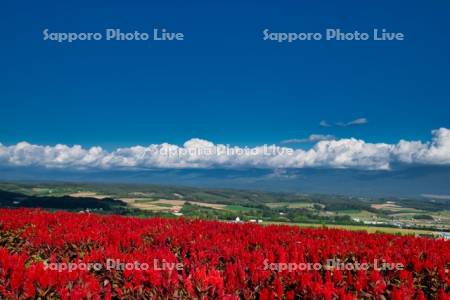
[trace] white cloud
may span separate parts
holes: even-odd
[[[322,127],[331,127],[331,126],[327,121],[323,120],[321,121],[320,121],[319,125]]]
[[[49,168],[82,169],[104,169],[108,170],[125,169],[182,168],[239,168],[243,167],[276,169],[316,167],[333,168],[345,168],[386,170],[390,169],[393,163],[436,165],[450,165],[450,129],[441,128],[432,131],[432,138],[430,142],[410,141],[401,140],[397,144],[375,143],[370,143],[354,138],[335,140],[329,140],[319,135],[312,135],[307,139],[319,141],[310,149],[306,150],[275,146],[241,147],[217,144],[204,140],[195,138],[187,141],[181,146],[166,143],[117,149],[113,151],[106,151],[100,147],[84,148],[78,145],[72,146],[63,145],[49,146],[34,145],[24,142],[9,146],[0,143],[0,166],[33,166]]]
[[[359,125],[363,125],[368,124],[368,119],[366,118],[360,118],[347,122],[338,122],[334,123],[335,126],[342,127],[355,126]],[[333,125],[329,124],[327,121],[323,120],[318,124],[322,127],[333,127]]]
[[[319,142],[317,141],[332,140],[336,138],[332,135],[314,134],[312,134],[307,137],[308,138],[294,139],[290,139],[284,140],[279,143],[284,144],[291,144],[304,143]]]
[[[368,123],[368,120],[365,118],[359,118],[357,119],[356,119],[347,123],[346,126],[357,125],[363,125]]]

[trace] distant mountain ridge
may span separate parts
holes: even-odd
[[[450,167],[419,167],[407,168],[388,171],[374,171],[339,169],[292,169],[286,170],[246,169],[237,170],[215,169],[192,169],[174,170],[162,169],[134,171],[85,171],[67,171],[58,169],[26,168],[0,168],[0,180],[16,180],[98,182],[144,183],[215,188],[229,188],[248,189],[283,192],[291,192],[314,193],[385,197],[390,196],[419,198],[423,195],[435,195],[437,200],[440,196],[450,195]]]

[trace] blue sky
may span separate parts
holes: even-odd
[[[95,2],[54,2],[49,4],[33,1],[9,1],[2,4],[0,23],[2,42],[0,53],[0,142],[5,145],[26,141],[33,144],[50,145],[61,143],[69,145],[80,144],[85,147],[100,145],[106,149],[165,142],[179,144],[196,137],[219,143],[252,146],[296,138],[301,139],[313,134],[329,134],[339,138],[356,137],[372,143],[395,143],[400,139],[429,141],[431,130],[443,127],[450,128],[450,25],[450,3],[446,0],[431,1],[326,1],[302,3],[298,1],[275,2],[271,1],[197,1],[193,4],[182,1],[151,3],[115,1]],[[338,27],[346,31],[370,31],[376,27],[405,33],[407,40],[394,42],[340,42],[326,41],[279,44],[262,40],[262,30],[268,28],[274,31],[319,31]],[[71,44],[42,41],[42,30],[47,28],[55,32],[102,31],[106,28],[119,28],[125,31],[137,30],[150,32],[154,27],[183,32],[186,37],[184,42],[76,42]],[[318,125],[322,119],[330,123],[351,121],[359,118],[367,118],[368,124],[357,126],[323,128]]]

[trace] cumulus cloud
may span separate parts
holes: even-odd
[[[219,144],[196,138],[186,141],[182,146],[165,143],[123,148],[119,148],[113,151],[107,151],[99,147],[84,148],[78,145],[70,146],[61,144],[53,146],[34,145],[24,142],[8,146],[0,144],[0,166],[32,166],[50,168],[79,169],[99,169],[112,170],[125,169],[129,170],[165,168],[249,168],[283,169],[296,168],[347,168],[377,170],[389,170],[393,164],[450,165],[450,129],[441,128],[432,131],[432,139],[428,142],[400,140],[397,144],[377,143],[369,143],[362,140],[353,138],[336,140],[332,139],[323,139],[319,136],[308,137],[308,140],[317,140],[316,144],[311,148],[307,150],[265,145],[254,147],[242,147]]]
[[[314,134],[312,134],[307,137],[308,138],[294,139],[290,139],[284,140],[279,143],[284,144],[289,144],[308,143],[321,141],[328,140],[332,140],[336,138],[332,135]]]

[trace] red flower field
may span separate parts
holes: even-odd
[[[190,299],[450,299],[450,241],[329,229],[306,229],[293,226],[266,226],[183,219],[144,219],[115,216],[105,216],[25,209],[13,210],[1,209],[0,214],[0,299]],[[338,261],[339,265],[330,266],[329,260]]]

